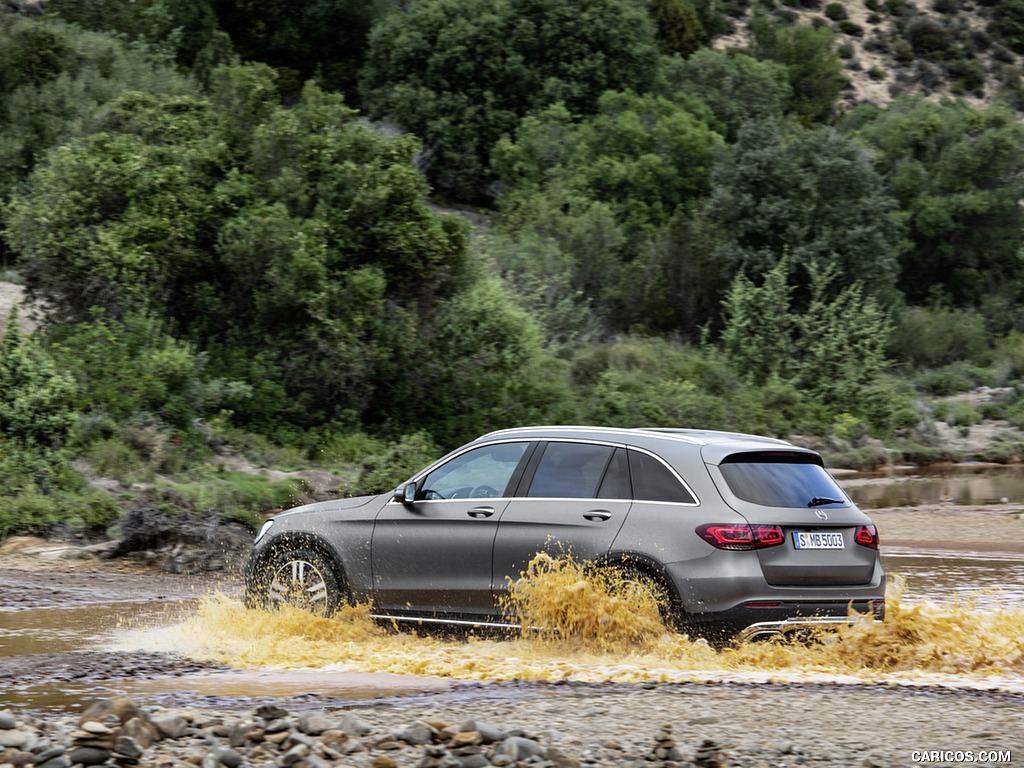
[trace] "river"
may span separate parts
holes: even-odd
[[[300,695],[312,688],[343,701],[446,689],[454,681],[568,680],[599,682],[764,681],[888,681],[895,684],[961,686],[1024,692],[1024,525],[1002,484],[991,504],[960,504],[950,498],[933,499],[932,480],[921,480],[926,496],[921,502],[870,510],[881,530],[883,562],[894,581],[889,593],[889,616],[885,624],[859,623],[823,643],[790,645],[760,642],[718,650],[661,629],[650,606],[630,605],[587,584],[570,562],[533,587],[567,616],[590,610],[596,618],[586,630],[514,638],[421,636],[377,625],[359,608],[329,620],[289,611],[270,613],[248,610],[239,601],[240,585],[234,578],[206,584],[195,594],[128,578],[122,587],[97,587],[90,602],[88,585],[71,573],[65,579],[50,573],[55,594],[52,606],[0,610],[0,656],[12,661],[54,654],[63,659],[94,659],[97,652],[118,660],[119,673],[104,679],[103,670],[89,669],[81,678],[26,680],[0,690],[0,707],[70,708],[91,697],[121,693],[154,698],[248,697]],[[153,652],[178,656],[216,667],[169,676],[132,674],[124,659]],[[880,487],[873,477],[844,481],[854,498]],[[86,592],[63,606],[60,591],[64,582]],[[973,488],[969,477],[938,481],[944,489]],[[914,478],[886,484],[913,488]]]

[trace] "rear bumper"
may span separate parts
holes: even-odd
[[[884,620],[885,610],[884,598],[875,599],[843,601],[783,601],[769,604],[761,602],[745,603],[723,612],[686,615],[682,629],[708,638],[731,639],[739,642],[789,634],[813,629],[834,628],[852,624],[865,618],[879,622]]]

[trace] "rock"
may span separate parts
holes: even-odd
[[[114,752],[119,756],[136,760],[141,757],[144,751],[143,747],[133,738],[129,736],[121,735],[116,738],[114,745]]]
[[[480,735],[483,743],[496,743],[502,741],[509,735],[506,731],[491,724],[474,720],[468,720],[458,727],[460,731],[477,731]]]
[[[282,708],[272,704],[265,704],[260,706],[255,710],[255,714],[262,719],[266,721],[281,719],[288,716],[288,711]]]
[[[153,726],[139,717],[132,717],[125,722],[120,731],[121,735],[132,739],[143,749],[149,748],[155,741],[158,737],[156,730]]]
[[[339,746],[344,744],[349,740],[350,736],[347,732],[340,730],[336,728],[332,728],[319,734],[320,740],[322,744]]]
[[[425,723],[418,721],[406,728],[393,732],[393,737],[397,740],[416,746],[432,744],[437,734],[437,732]]]
[[[17,725],[17,721],[13,714],[7,711],[0,712],[0,730],[11,730],[15,729]]]
[[[268,734],[275,734],[284,731],[291,731],[291,724],[284,718],[279,718],[267,722],[263,730]]]
[[[54,745],[36,754],[35,761],[37,764],[41,764],[56,757],[63,755],[67,749],[62,745]]]
[[[461,731],[453,735],[449,743],[450,747],[455,748],[479,745],[483,743],[483,738],[479,731],[474,730],[470,731]]]
[[[87,766],[104,764],[111,756],[111,750],[94,747],[79,746],[74,748],[67,753],[67,757],[71,762]]]
[[[546,757],[546,747],[531,739],[518,736],[512,736],[499,743],[495,748],[491,757],[491,762],[498,766],[498,758],[505,765],[526,760],[533,757]]]
[[[372,766],[374,768],[398,768],[399,764],[391,758],[386,756],[378,756],[373,759]]]
[[[18,767],[32,765],[34,764],[35,756],[33,753],[16,749],[0,750],[0,760],[4,761],[0,765],[12,765]]]
[[[321,712],[302,713],[298,718],[297,723],[298,730],[305,734],[312,736],[319,736],[324,732],[329,730],[334,727],[334,722]]]
[[[160,737],[167,739],[179,739],[188,733],[190,726],[187,720],[179,715],[170,714],[172,715],[162,715],[151,719],[151,723],[156,729]]]
[[[101,699],[96,701],[85,710],[79,719],[79,726],[88,721],[93,721],[104,723],[112,720],[122,724],[134,718],[146,720],[145,714],[131,698],[121,696],[110,699]]]
[[[351,713],[346,713],[338,724],[338,728],[350,736],[364,736],[372,731],[372,727]]]
[[[280,763],[285,766],[292,766],[303,761],[310,753],[310,749],[307,745],[301,744],[297,744],[280,757]]]
[[[30,734],[26,731],[19,729],[6,729],[0,731],[0,747],[20,749],[26,746],[30,739]]]
[[[114,732],[111,728],[99,722],[92,720],[84,721],[80,726],[81,730],[93,735],[110,735]]]
[[[700,768],[725,768],[729,765],[726,757],[718,745],[712,739],[707,739],[697,748],[692,763]]]
[[[550,762],[557,768],[580,768],[581,764],[579,760],[563,752],[556,747],[548,747],[546,757],[546,759]]]

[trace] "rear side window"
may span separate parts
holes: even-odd
[[[629,464],[633,488],[633,498],[637,500],[658,501],[692,504],[696,503],[694,498],[669,468],[657,458],[639,451],[629,450]]]
[[[849,506],[846,496],[826,470],[816,462],[816,457],[806,454],[775,452],[738,454],[727,457],[720,466],[721,472],[734,495],[743,500],[764,506],[791,507],[828,506],[831,499],[836,505]]]
[[[531,497],[576,498],[593,498],[614,451],[614,447],[590,444],[551,442],[547,446],[536,470],[527,495]]]

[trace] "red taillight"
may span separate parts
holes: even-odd
[[[785,539],[781,528],[777,526],[738,524],[716,524],[712,523],[699,526],[695,529],[696,533],[709,544],[719,549],[732,550],[750,550],[781,545]]]
[[[878,549],[879,545],[879,539],[875,525],[869,525],[865,526],[860,526],[855,530],[854,539],[857,544],[874,549]]]

